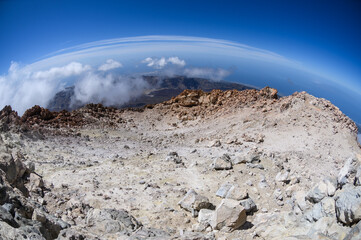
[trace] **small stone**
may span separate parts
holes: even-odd
[[[243,206],[246,211],[246,213],[251,213],[257,211],[257,207],[255,203],[251,198],[247,198],[247,199],[242,200],[238,203]]]
[[[284,171],[280,172],[276,175],[275,180],[278,182],[282,182],[288,184],[290,181],[289,175],[289,171]]]
[[[213,169],[218,170],[228,170],[232,169],[232,163],[230,158],[228,154],[224,154],[222,157],[215,159],[212,165]]]

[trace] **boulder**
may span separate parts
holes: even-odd
[[[282,171],[280,172],[276,175],[275,180],[277,182],[282,182],[288,184],[290,181],[290,175],[289,171]]]
[[[356,186],[356,187],[350,184],[346,184],[341,191],[337,192],[336,196],[335,197],[335,205],[337,220],[347,225],[351,225],[358,222],[361,218],[361,188],[360,186]]]
[[[43,235],[48,239],[52,239],[57,238],[61,230],[62,230],[67,228],[71,226],[67,223],[47,213],[42,209],[41,208],[37,208],[33,210],[32,220],[37,221],[41,223],[43,227],[42,230]]]
[[[337,183],[338,187],[341,187],[346,184],[351,182],[351,180],[350,180],[354,174],[356,174],[357,169],[358,165],[359,164],[357,159],[356,156],[354,156],[347,159],[344,165],[339,172],[337,180]]]
[[[306,192],[301,190],[302,191],[298,191],[293,194],[293,198],[295,205],[301,212],[306,210],[308,209],[310,205],[308,201],[306,201]]]
[[[125,210],[109,209],[91,209],[87,214],[86,219],[86,223],[87,227],[91,228],[93,231],[105,234],[108,233],[114,233],[121,232],[125,234],[133,232],[143,225],[139,222],[131,215]]]
[[[0,222],[0,239],[4,239],[25,240],[29,240],[27,239],[36,240],[42,240],[46,239],[44,237],[37,226],[24,226],[17,228],[15,228],[5,222],[1,221]]]
[[[232,169],[232,163],[230,158],[228,154],[224,154],[223,156],[215,159],[212,165],[212,168],[216,170],[228,170]]]
[[[246,213],[246,211],[243,206],[240,205],[239,202],[231,199],[223,199],[219,206],[216,208],[215,213],[214,222],[212,228],[218,230],[232,231],[239,228],[240,227],[245,223],[247,218]]]
[[[335,204],[335,202],[333,198],[327,197],[322,200],[322,201],[317,203],[313,205],[312,209],[311,209],[305,214],[306,220],[307,218],[310,222],[317,221],[322,218],[327,217],[334,219],[336,219]]]
[[[333,183],[331,179],[324,179],[314,186],[307,194],[306,199],[311,202],[313,203],[317,203],[321,201],[324,198],[328,196],[332,196],[335,194],[336,188],[335,184]]]
[[[243,206],[246,211],[247,214],[257,211],[257,207],[255,203],[251,198],[247,198],[247,199],[242,200],[238,203],[242,206]]]
[[[344,239],[348,232],[348,228],[338,225],[332,217],[322,217],[316,222],[312,224],[308,232],[307,233],[307,238],[304,239]]]
[[[260,162],[260,154],[259,152],[254,150],[251,150],[246,153],[246,154],[239,156],[238,156],[233,160],[233,164],[242,164],[240,163],[247,164],[248,162],[249,166],[251,164],[255,164]]]
[[[207,225],[208,223],[210,226],[214,226],[215,216],[215,212],[214,210],[206,209],[201,209],[199,212],[198,217],[198,221],[199,223]]]
[[[361,186],[361,165],[357,168],[354,184],[356,186]]]
[[[359,222],[355,225],[352,227],[351,232],[350,230],[348,234],[347,234],[343,240],[357,240],[361,239],[361,221]]]
[[[179,206],[187,211],[191,212],[194,217],[198,217],[198,212],[202,209],[214,209],[214,207],[212,203],[210,203],[208,198],[198,194],[192,189],[190,189],[186,194],[181,201],[177,202]]]
[[[218,190],[216,194],[218,196],[222,198],[234,199],[235,200],[240,200],[244,199],[248,197],[248,194],[247,189],[243,188],[241,188],[237,185],[226,183],[227,184],[223,184]]]

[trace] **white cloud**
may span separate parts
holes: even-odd
[[[83,65],[80,63],[76,62],[72,62],[67,65],[62,67],[55,67],[48,69],[50,70],[43,71],[39,71],[32,73],[32,78],[37,79],[52,79],[69,77],[73,75],[78,75],[82,73],[91,69],[92,68],[88,65]]]
[[[176,65],[180,67],[184,67],[186,64],[186,62],[185,61],[180,59],[177,57],[171,57],[167,58],[163,57],[159,58],[161,59],[148,57],[142,61],[142,63],[146,63],[148,67],[152,67],[156,69],[160,69],[164,68],[167,64],[172,63],[170,64]]]
[[[108,106],[111,105],[121,105],[138,96],[142,94],[149,87],[147,83],[140,77],[133,78],[123,77],[118,76],[116,77],[111,74],[103,75],[97,74],[93,72],[89,72],[87,75],[75,84],[74,92],[75,94],[73,100],[72,98],[73,103],[77,102],[81,102],[82,104],[91,103],[101,103]]]
[[[62,67],[54,67],[44,71],[33,71],[31,67],[28,66],[20,67],[18,63],[12,62],[7,75],[0,76],[0,109],[6,105],[10,105],[21,115],[27,109],[36,104],[45,107],[49,101],[64,85],[64,79],[75,76],[78,76],[86,72],[92,70],[90,66],[75,62],[72,62]]]
[[[173,63],[171,64],[177,65],[183,67],[186,65],[185,61],[180,59],[177,57],[170,57],[169,59],[168,57],[168,62]]]
[[[86,104],[92,102],[96,103],[100,102],[106,105],[121,105],[142,94],[150,86],[140,77],[127,77],[115,76],[111,74],[105,74],[97,71],[88,65],[84,65],[77,62],[72,62],[66,65],[59,67],[55,67],[45,70],[39,71],[35,71],[29,66],[20,67],[18,63],[12,62],[7,75],[0,76],[0,109],[6,105],[11,105],[21,116],[25,110],[35,105],[46,106],[56,93],[63,89],[67,81],[71,78],[71,82],[75,81],[75,94],[72,100]],[[114,61],[107,61],[108,64],[115,66]]]
[[[107,63],[102,64],[98,69],[100,71],[107,71],[112,69],[121,68],[122,66],[122,64],[121,63],[116,61],[112,59],[109,59],[105,62]]]
[[[212,80],[217,81],[223,80],[226,76],[230,75],[230,72],[224,69],[218,68],[219,69],[207,68],[201,68],[195,67],[193,68],[188,68],[184,69],[184,75],[186,75],[188,77],[195,77],[204,78]]]

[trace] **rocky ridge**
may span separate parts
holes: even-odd
[[[119,109],[104,107],[99,104],[91,104],[74,111],[51,112],[38,106],[28,109],[21,118],[9,106],[0,111],[0,142],[1,146],[0,181],[1,203],[0,236],[5,239],[156,239],[359,239],[361,212],[360,194],[361,150],[356,140],[357,126],[336,107],[326,100],[316,98],[304,92],[285,97],[279,98],[275,89],[265,88],[261,90],[229,91],[214,90],[208,93],[198,90],[187,90],[166,102],[137,109]]]

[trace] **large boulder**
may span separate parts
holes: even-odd
[[[336,207],[336,213],[338,221],[339,221],[347,225],[351,225],[358,222],[361,218],[361,188],[360,186],[356,186],[356,187],[350,184],[346,184],[341,191],[337,192],[336,197],[335,195]]]
[[[317,203],[321,201],[324,198],[328,196],[332,196],[334,195],[336,190],[336,186],[335,185],[331,179],[324,179],[314,186],[307,194],[306,199],[311,202],[313,203]]]
[[[202,209],[214,209],[214,207],[212,203],[210,203],[208,198],[197,193],[192,189],[190,189],[183,198],[183,199],[178,202],[178,205],[182,208],[192,213],[193,216],[196,217],[198,216],[198,212]]]
[[[239,228],[240,227],[245,223],[247,218],[246,213],[246,211],[243,206],[240,205],[239,202],[231,199],[223,199],[219,206],[217,207],[215,211],[215,215],[213,224],[212,228],[217,230],[232,231]]]
[[[329,217],[333,219],[336,219],[335,205],[335,201],[334,199],[330,197],[327,197],[322,200],[322,201],[317,203],[313,205],[312,209],[309,210],[305,215],[306,217],[310,222],[317,221],[322,218],[325,217]]]

